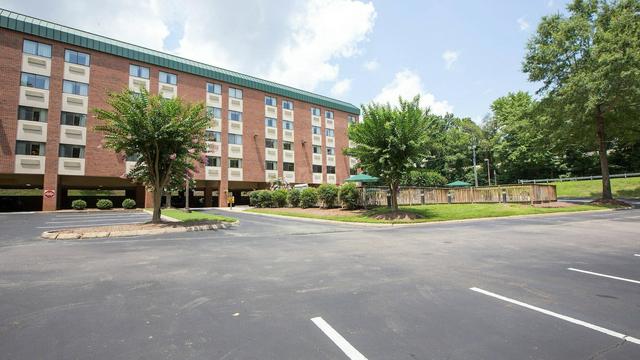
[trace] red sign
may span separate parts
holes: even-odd
[[[55,191],[53,190],[45,190],[44,192],[44,196],[47,198],[53,198],[55,195]]]

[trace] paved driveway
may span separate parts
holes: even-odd
[[[16,235],[14,228],[23,221],[3,216],[0,227],[0,349],[3,359],[462,359],[640,359],[640,255],[640,210],[609,212],[385,228],[268,218],[251,214],[237,214],[242,223],[229,230],[161,236],[67,241],[45,241]]]

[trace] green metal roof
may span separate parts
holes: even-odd
[[[132,60],[151,64],[171,69],[262,91],[268,93],[354,114],[360,114],[360,109],[352,104],[273,82],[194,61],[90,33],[13,12],[0,8],[0,27],[73,45],[126,58]]]
[[[379,178],[368,175],[369,174],[359,173],[361,174],[352,175],[344,181],[347,182],[375,182],[379,181]]]
[[[446,184],[446,186],[451,187],[466,187],[471,186],[471,184],[463,181],[456,181]]]

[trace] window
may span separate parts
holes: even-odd
[[[265,147],[268,148],[276,149],[277,147],[277,140],[271,139],[265,139]]]
[[[45,76],[27,73],[21,73],[21,86],[31,87],[45,90],[49,90],[49,77]]]
[[[267,118],[269,117],[265,118],[265,126],[268,127],[277,127],[277,120],[273,118]]]
[[[329,119],[333,119],[334,118],[334,114],[333,111],[325,111],[325,118]]]
[[[275,97],[265,96],[265,105],[272,106],[277,106],[277,101]]]
[[[130,67],[130,73],[129,71],[130,76],[138,77],[140,78],[149,79],[149,77],[150,71],[148,67],[145,67],[131,64]]]
[[[77,82],[67,80],[63,80],[63,92],[65,93],[78,95],[83,96],[88,96],[88,84]]]
[[[294,163],[283,162],[283,171],[295,171]]]
[[[293,102],[285,100],[283,100],[282,105],[283,109],[292,110],[293,110]]]
[[[221,158],[219,157],[208,156],[206,166],[219,167],[221,166]]]
[[[335,136],[334,129],[327,129],[329,128],[325,129],[325,135],[328,137],[333,137]]]
[[[51,45],[41,43],[29,40],[24,40],[23,45],[23,52],[30,54],[44,57],[51,58]]]
[[[72,50],[66,49],[65,52],[65,60],[66,62],[80,65],[89,66],[90,64],[90,55],[88,54]]]
[[[283,150],[293,150],[293,144],[294,143],[285,141],[284,143],[283,141]]]
[[[234,134],[228,134],[228,142],[229,144],[242,145],[242,135]]]
[[[61,124],[63,125],[80,126],[85,127],[86,125],[86,115],[84,114],[66,112],[62,112],[61,115]]]
[[[322,165],[313,165],[312,168],[312,172],[315,173],[322,173]]]
[[[127,155],[126,157],[126,161],[129,162],[136,162],[140,159],[140,155],[138,154],[133,154],[131,155]]]
[[[18,111],[18,120],[27,120],[41,122],[47,122],[47,118],[48,110],[44,109],[36,108],[31,107],[19,106]]]
[[[335,166],[327,166],[326,169],[327,174],[335,174]]]
[[[229,159],[229,168],[242,168],[242,159],[230,158]]]
[[[217,119],[221,119],[222,117],[222,115],[221,108],[211,107],[207,107],[207,112],[208,116]]]
[[[311,114],[314,116],[320,116],[320,109],[318,108],[313,108],[312,106],[311,110]]]
[[[228,119],[232,121],[242,121],[242,114],[241,112],[233,111],[228,111]]]
[[[234,88],[229,88],[229,96],[234,98],[241,99],[242,99],[242,90]]]
[[[327,155],[335,155],[335,148],[331,147],[327,147],[326,149]]]
[[[322,147],[318,145],[313,145],[312,148],[313,154],[321,154],[322,152]]]
[[[283,129],[289,130],[293,130],[293,127],[294,125],[292,121],[289,121],[283,120]]]
[[[317,126],[312,126],[312,133],[315,135],[320,135],[321,133],[321,128]]]
[[[177,75],[170,73],[168,73],[161,71],[159,73],[159,82],[162,83],[174,85],[178,84],[177,83]]]
[[[59,157],[74,158],[84,158],[84,156],[85,146],[78,145],[60,144],[59,151]]]
[[[275,161],[266,161],[265,164],[265,169],[268,170],[277,170],[277,162]]]
[[[16,144],[16,149],[15,151],[16,155],[23,155],[44,156],[45,154],[45,144],[37,142],[17,141]]]
[[[355,124],[356,122],[355,116],[351,115],[349,115],[348,118],[348,124],[351,125]]]
[[[220,84],[212,83],[207,83],[207,84],[206,88],[208,93],[211,93],[220,95],[222,91],[221,85]]]
[[[205,141],[214,142],[221,142],[221,133],[216,131],[205,130]]]

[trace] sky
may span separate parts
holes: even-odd
[[[421,104],[438,114],[452,113],[460,117],[468,117],[479,123],[489,112],[492,101],[510,92],[522,90],[534,93],[539,84],[530,83],[521,69],[527,41],[534,33],[541,16],[562,12],[568,0],[460,0],[456,1],[418,0],[414,1],[298,0],[187,0],[177,1],[161,0],[59,1],[0,0],[0,7],[124,41],[307,90],[346,101],[358,106],[372,101],[395,104],[399,95],[406,99],[421,94]]]

